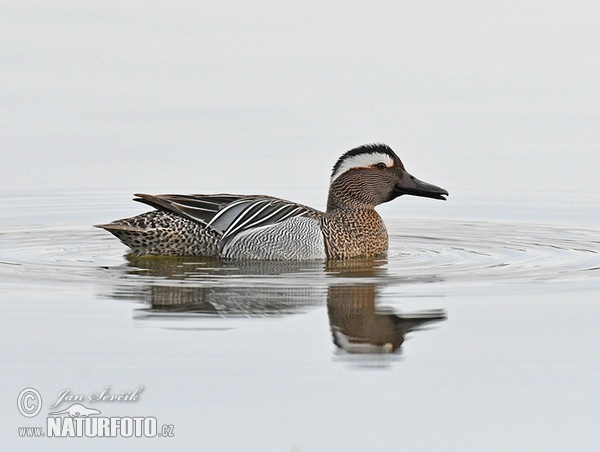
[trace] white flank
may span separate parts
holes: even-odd
[[[392,157],[384,153],[366,153],[349,157],[343,161],[332,176],[330,184],[331,183],[342,174],[353,168],[365,168],[381,163],[385,163],[387,167],[392,167],[394,163]]]

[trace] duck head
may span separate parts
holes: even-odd
[[[373,207],[379,204],[390,201],[402,195],[410,195],[445,200],[448,193],[445,189],[422,181],[408,173],[400,159],[389,146],[382,144],[372,144],[358,147],[347,152],[340,157],[334,166],[331,177],[328,201],[328,210],[338,207]]]

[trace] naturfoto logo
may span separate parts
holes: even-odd
[[[118,402],[136,402],[145,386],[139,386],[133,390],[113,392],[108,385],[102,391],[90,393],[86,395],[72,393],[69,389],[60,391],[56,400],[47,407],[51,410],[46,416],[46,426],[24,426],[18,428],[19,437],[169,437],[174,437],[174,426],[170,424],[159,425],[156,418],[152,416],[104,416],[100,410],[89,406],[91,404]],[[42,398],[39,392],[33,388],[26,388],[21,391],[17,399],[17,407],[23,417],[32,418],[38,415],[42,406]],[[64,401],[64,405],[57,409]],[[106,410],[103,404],[102,411]]]

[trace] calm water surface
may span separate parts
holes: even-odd
[[[484,221],[477,205],[461,205],[460,219],[386,218],[391,242],[387,258],[336,263],[240,263],[201,258],[138,258],[125,255],[127,249],[110,235],[89,225],[143,211],[128,201],[129,194],[90,192],[75,196],[57,193],[3,196],[4,214],[0,238],[0,262],[3,358],[2,386],[11,409],[3,412],[10,449],[61,450],[67,447],[103,450],[127,439],[80,439],[18,438],[18,426],[42,426],[61,390],[86,396],[108,387],[117,394],[144,387],[137,402],[87,403],[107,416],[154,416],[160,424],[174,425],[174,437],[138,440],[148,449],[245,450],[269,451],[398,450],[589,450],[590,443],[600,445],[596,414],[600,411],[600,299],[600,229],[591,222],[562,221]],[[37,389],[44,399],[40,416],[29,419],[19,416],[13,406],[19,392],[28,386]]]

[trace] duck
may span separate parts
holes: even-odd
[[[299,203],[264,195],[216,194],[135,194],[134,200],[152,206],[154,210],[135,216],[95,226],[110,232],[130,248],[130,254],[140,256],[156,255],[173,256],[203,256],[237,260],[342,260],[360,257],[373,257],[385,254],[388,248],[388,234],[384,221],[374,208],[403,195],[409,195],[444,200],[449,194],[445,189],[422,181],[411,175],[395,152],[386,144],[375,143],[363,145],[349,150],[339,157],[332,169],[326,208],[324,212]]]

